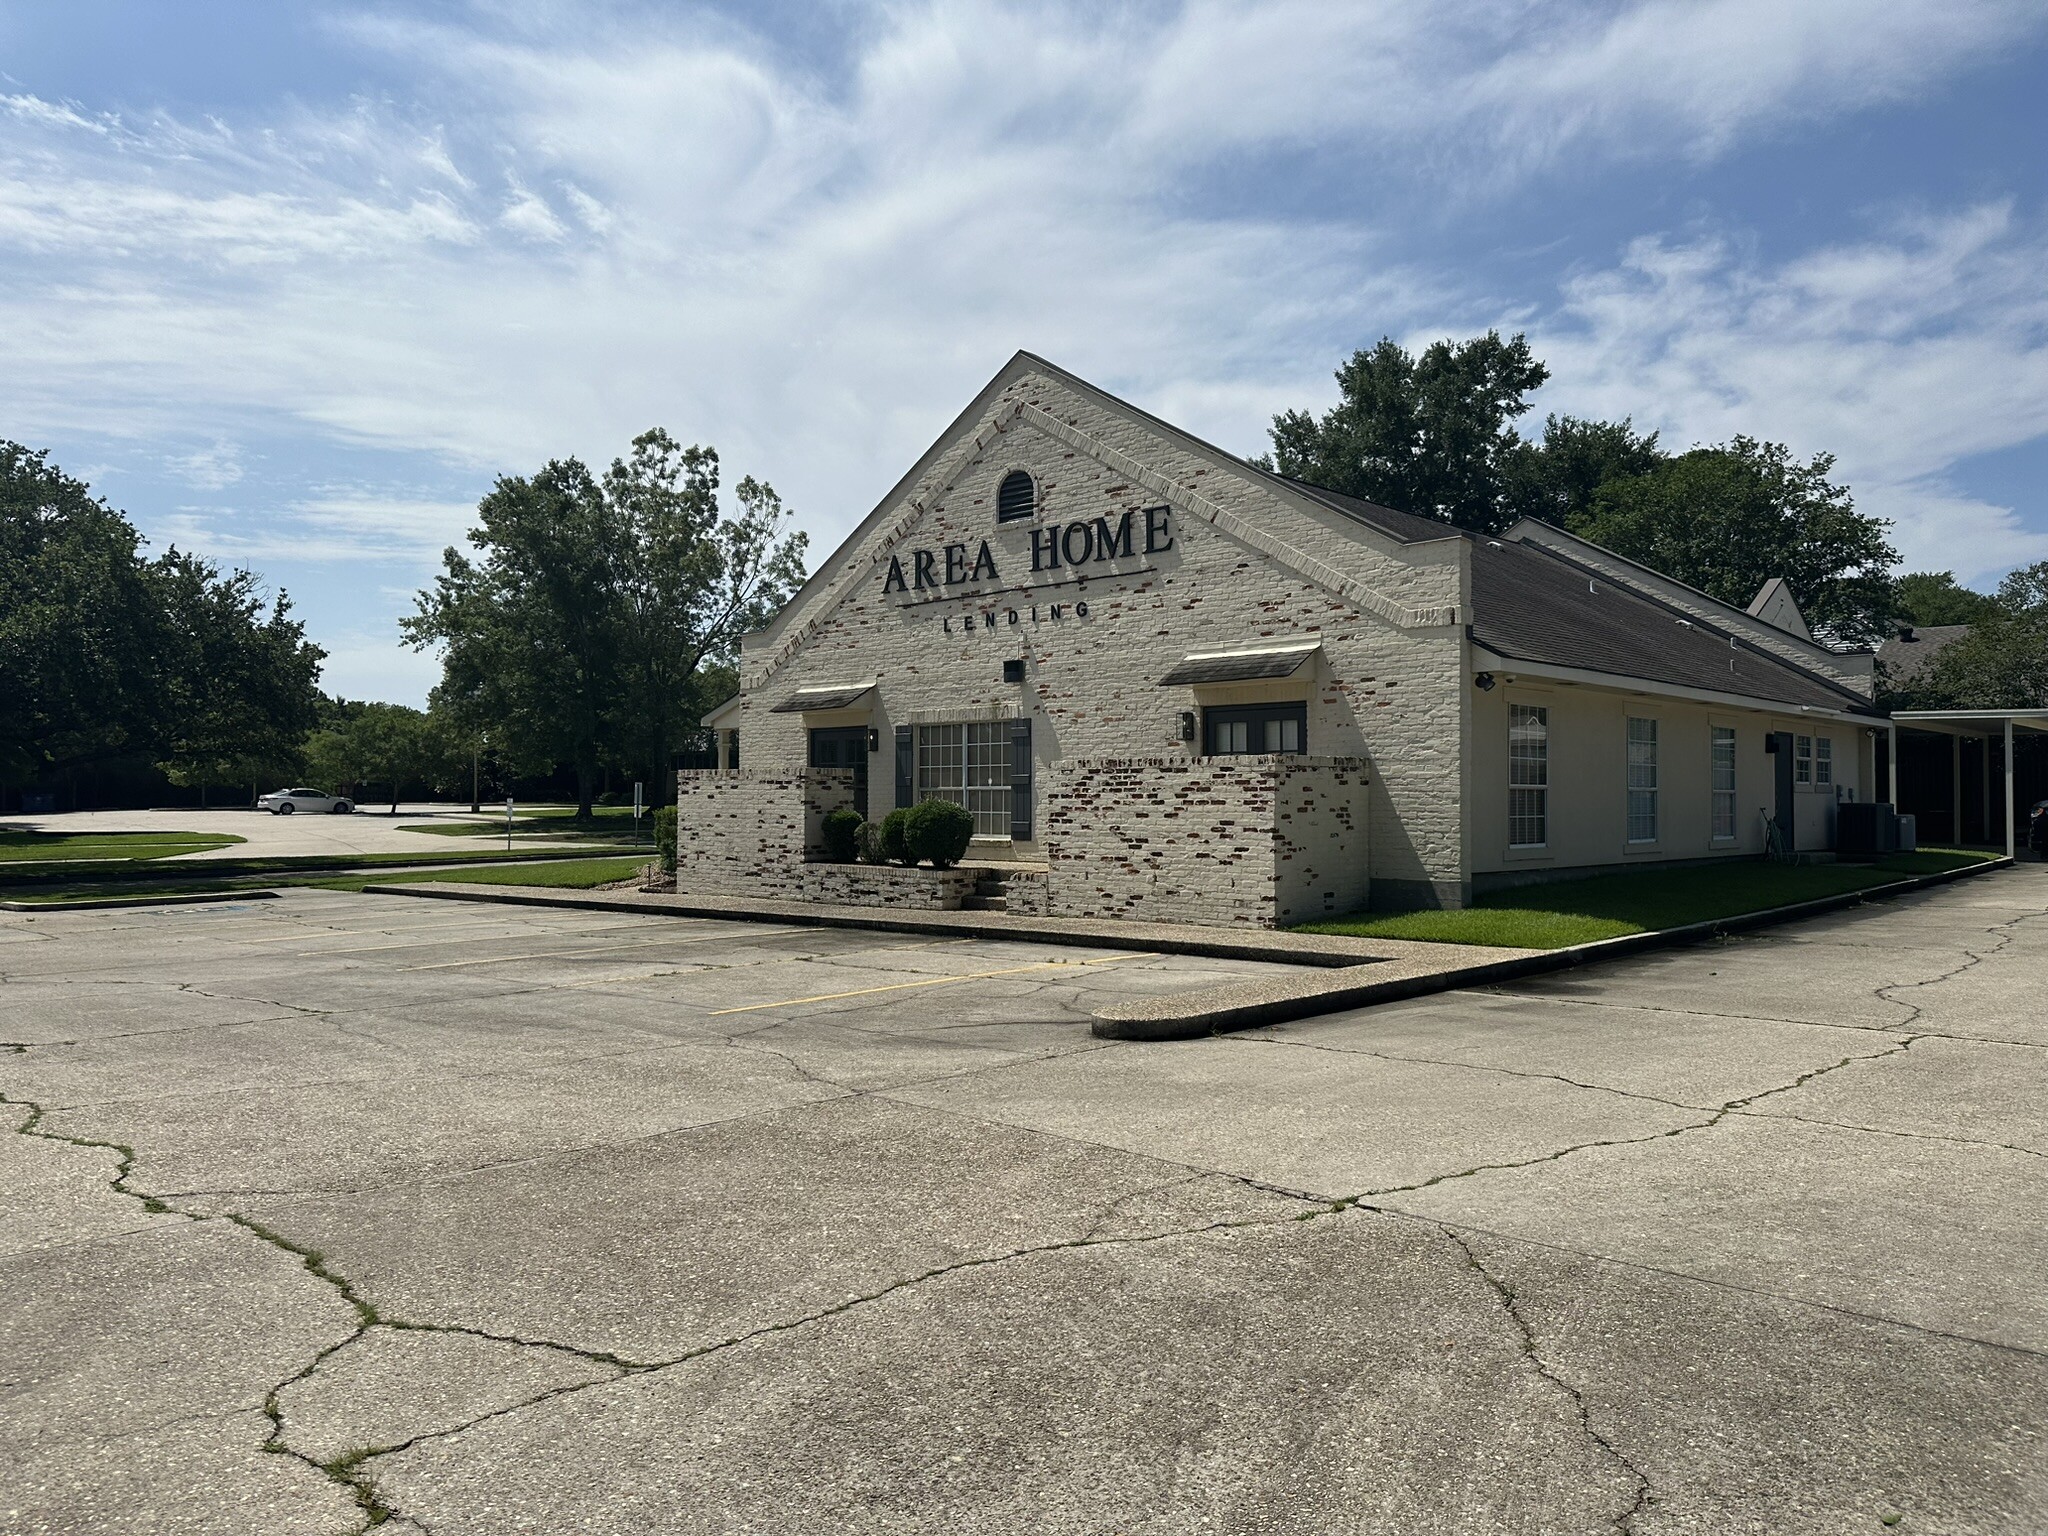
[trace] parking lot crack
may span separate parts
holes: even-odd
[[[115,1172],[109,1183],[110,1188],[141,1203],[143,1209],[151,1214],[187,1215],[175,1211],[155,1195],[131,1187],[129,1181],[133,1173],[137,1155],[132,1145],[107,1140],[72,1135],[44,1127],[45,1106],[38,1102],[13,1098],[0,1092],[0,1103],[26,1109],[28,1113],[21,1124],[13,1128],[16,1134],[78,1147],[110,1151],[116,1154]]]
[[[1587,1397],[1558,1371],[1542,1352],[1532,1325],[1520,1308],[1515,1290],[1487,1268],[1461,1232],[1441,1225],[1437,1229],[1460,1249],[1466,1263],[1493,1294],[1514,1331],[1520,1351],[1540,1377],[1569,1400],[1584,1438],[1622,1470],[1635,1485],[1634,1499],[1624,1508],[1608,1518],[1614,1530],[1628,1536],[1635,1531],[1635,1521],[1651,1501],[1651,1483],[1636,1463],[1595,1425]]]

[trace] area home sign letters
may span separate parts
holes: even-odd
[[[1173,548],[1170,507],[1160,506],[1124,512],[1114,524],[1106,517],[1030,528],[1030,570],[1035,575],[1066,569],[1079,569],[1108,561],[1160,554]],[[883,594],[918,592],[942,593],[946,587],[1000,580],[996,552],[985,538],[971,556],[965,543],[908,551],[908,569],[903,555],[891,554],[883,584]]]

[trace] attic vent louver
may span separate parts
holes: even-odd
[[[999,491],[997,514],[999,522],[1031,517],[1036,508],[1036,488],[1032,476],[1021,470],[1013,470],[1002,479]]]

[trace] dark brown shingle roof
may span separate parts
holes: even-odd
[[[1880,715],[1870,701],[1700,620],[1695,619],[1547,549],[1529,543],[1474,539],[1471,627],[1475,640],[1502,657],[1562,666],[1783,703]]]

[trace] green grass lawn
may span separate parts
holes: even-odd
[[[605,857],[578,859],[553,859],[541,864],[454,869],[412,870],[394,874],[364,873],[340,876],[307,871],[280,877],[179,881],[139,886],[131,882],[71,882],[55,889],[6,889],[4,899],[39,906],[59,907],[112,897],[140,895],[216,895],[227,897],[254,890],[306,887],[360,892],[366,885],[432,881],[540,886],[562,889],[586,889],[629,878],[650,862],[650,858]]]
[[[206,885],[240,877],[265,877],[383,867],[399,868],[432,864],[485,864],[524,860],[572,859],[579,856],[572,850],[531,849],[521,850],[447,848],[427,851],[212,859],[203,864]],[[108,863],[22,862],[0,866],[0,891],[11,897],[22,889],[87,880],[96,885],[130,881],[156,890],[164,880],[184,875],[167,876],[163,865],[136,859]]]
[[[468,884],[499,884],[568,889],[588,889],[632,877],[653,860],[651,855],[639,857],[604,857],[557,861],[542,865],[457,870],[415,871],[394,875],[368,875],[314,882],[322,888],[360,891],[367,885],[438,881]]]
[[[643,841],[652,842],[652,807],[643,814],[636,834],[630,806],[596,806],[592,821],[577,821],[573,807],[535,805],[515,811],[512,828],[515,837],[632,843],[636,836]],[[400,830],[452,838],[503,838],[506,830],[502,812],[493,820],[461,822],[435,822],[407,824]]]
[[[20,830],[0,830],[0,863],[110,862],[147,861],[244,843],[245,839],[235,834],[185,831],[141,832],[54,833]]]
[[[1482,896],[1472,908],[1345,918],[1302,925],[1302,931],[1373,937],[1545,949],[1716,920],[1878,886],[1908,877],[1942,872],[1986,860],[1991,854],[1930,848],[1870,864],[1789,865],[1753,860],[1665,871],[1651,870],[1522,887]]]

